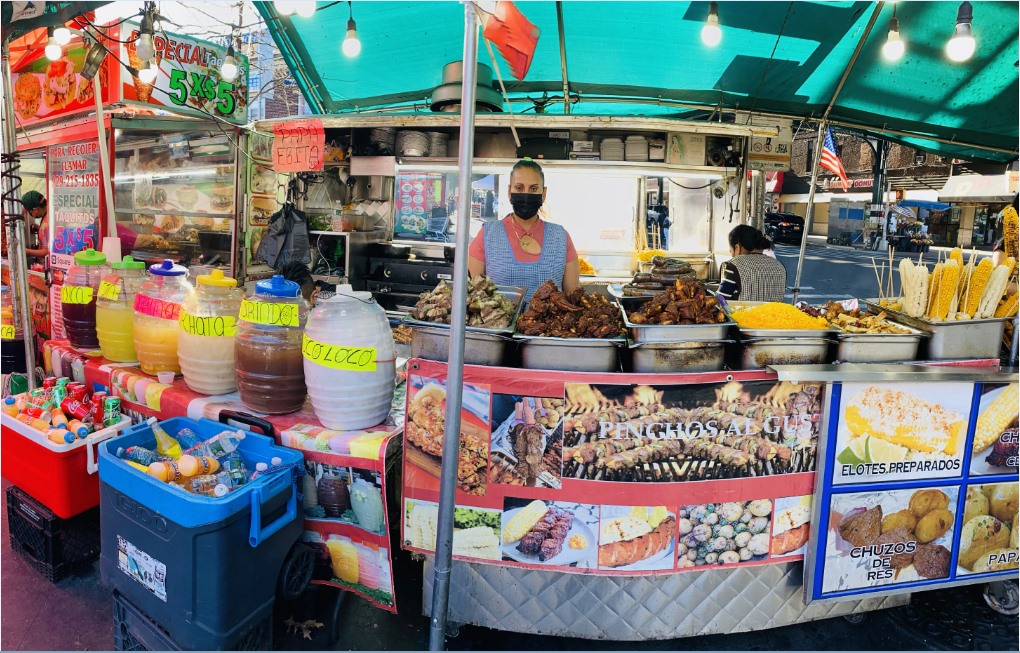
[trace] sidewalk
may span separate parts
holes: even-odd
[[[844,246],[827,243],[827,237],[822,235],[808,235],[808,246],[839,250],[860,251],[872,251],[860,245],[854,246]],[[943,259],[950,253],[953,247],[938,246],[932,245],[925,254],[933,256],[937,258],[941,252]],[[991,251],[978,249],[977,252],[978,260],[983,256],[991,256]],[[898,252],[898,254],[920,256],[918,252]],[[964,252],[970,252],[965,249]]]

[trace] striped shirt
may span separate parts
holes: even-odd
[[[721,281],[718,293],[730,300],[776,302],[782,302],[785,296],[787,272],[782,263],[763,254],[747,254],[738,256],[723,264],[721,271]]]

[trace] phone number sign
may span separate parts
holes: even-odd
[[[99,202],[100,195],[99,150],[97,139],[83,142],[48,147],[49,188],[48,199],[49,204],[50,242],[51,265],[56,268],[67,269],[73,264],[73,257],[76,252],[89,248],[98,248],[101,232]]]

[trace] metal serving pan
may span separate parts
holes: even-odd
[[[760,369],[772,365],[811,364],[823,364],[828,362],[828,353],[831,340],[824,337],[792,337],[775,338],[747,338],[741,340],[741,364],[743,369]]]
[[[495,329],[472,326],[467,326],[465,331],[476,333],[509,336],[513,334],[516,328],[516,323],[521,313],[523,306],[522,300],[526,292],[526,288],[509,286],[497,286],[498,291],[510,300],[515,305],[515,310],[507,327]],[[404,317],[403,322],[414,329],[424,328],[449,330],[452,325],[419,320],[408,315]]]
[[[718,371],[724,369],[726,346],[736,341],[730,340],[708,340],[671,343],[631,343],[630,348],[633,371],[637,373],[668,373]]]
[[[1011,318],[991,318],[955,321],[939,321],[935,322],[920,318],[911,317],[901,312],[879,305],[878,299],[864,299],[863,302],[872,313],[885,312],[891,320],[926,333],[930,335],[926,345],[919,348],[918,360],[933,360],[998,358],[1005,325]]]
[[[730,327],[736,326],[736,323],[729,319],[723,323],[684,325],[658,325],[636,324],[630,322],[627,313],[627,308],[621,305],[621,309],[625,326],[630,330],[631,340],[637,343],[676,343],[692,341],[719,340],[725,338]]]
[[[900,362],[916,360],[921,343],[929,334],[901,325],[911,331],[908,333],[879,333],[875,334],[838,332],[836,338],[838,343],[836,359],[843,362],[852,363]]]
[[[522,367],[526,369],[536,369],[583,372],[615,372],[619,370],[618,349],[626,344],[626,339],[560,338],[528,336],[517,334],[513,338],[521,342]]]
[[[491,333],[481,332],[486,330],[468,330],[465,334],[464,362],[467,364],[493,366],[501,365],[507,343],[511,342],[511,337],[501,333]],[[411,357],[437,361],[448,361],[450,342],[450,330],[447,325],[437,325],[433,326],[417,326],[412,330],[411,347]]]

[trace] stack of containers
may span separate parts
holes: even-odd
[[[112,272],[100,282],[96,307],[96,332],[103,357],[111,361],[122,362],[137,361],[137,356],[134,344],[134,324],[133,305],[135,296],[145,282],[147,275],[143,262],[134,260],[131,256],[126,256],[121,261],[111,264]]]
[[[243,297],[235,279],[224,276],[223,272],[217,269],[206,275],[198,275],[196,291],[184,299],[179,319],[178,346],[178,357],[184,381],[190,389],[200,394],[217,395],[233,392],[237,387],[235,377],[235,337],[237,333],[237,318]]]
[[[95,349],[100,346],[96,331],[96,298],[100,283],[109,273],[105,255],[92,249],[87,249],[74,254],[75,264],[67,272],[61,291],[61,307],[66,335],[71,346],[78,349]]]
[[[140,366],[144,372],[155,375],[162,371],[180,372],[178,353],[178,323],[182,302],[195,291],[187,279],[187,269],[167,259],[160,264],[149,266],[150,279],[141,287],[134,300],[134,343]]]

